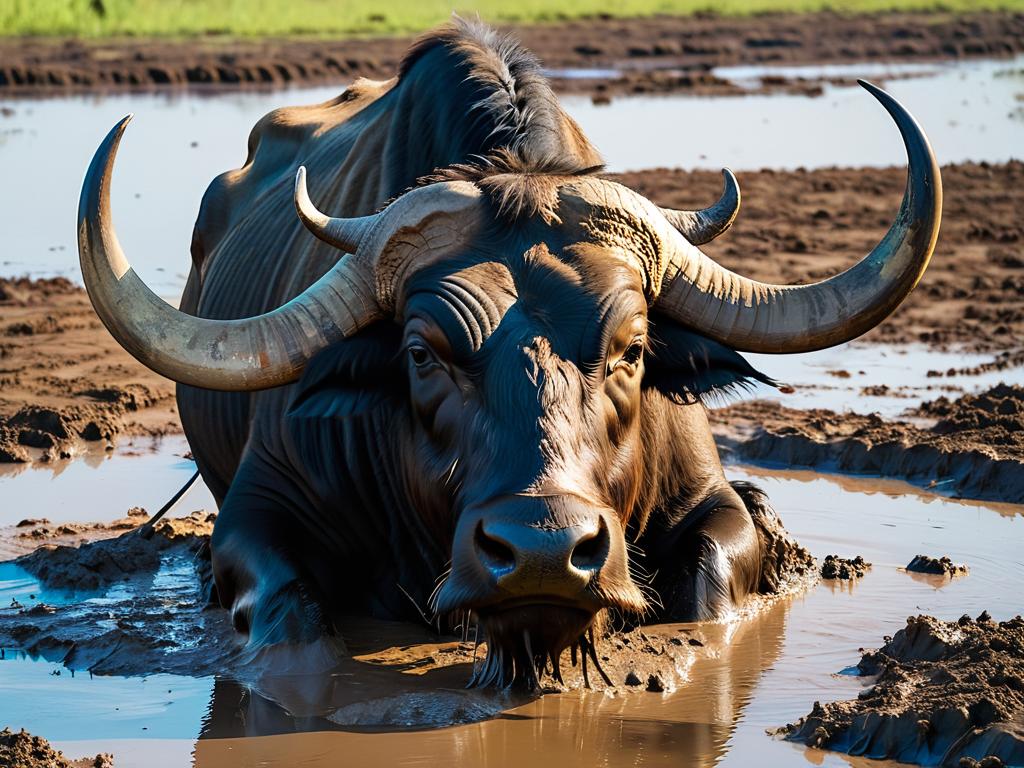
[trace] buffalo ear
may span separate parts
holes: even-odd
[[[654,388],[677,403],[692,403],[720,396],[727,396],[739,390],[750,389],[758,382],[775,387],[781,386],[777,381],[755,369],[736,351],[680,325],[661,315],[651,313],[649,324],[648,352],[645,361],[644,387]]]
[[[398,326],[388,321],[381,321],[370,326],[351,337],[327,347],[310,360],[296,386],[296,391],[287,408],[286,417],[294,419],[344,419],[370,410],[401,393],[405,378],[400,355],[402,332]]]

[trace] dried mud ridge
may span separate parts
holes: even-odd
[[[906,571],[919,573],[952,577],[965,576],[969,573],[968,565],[955,563],[946,555],[939,558],[919,554],[914,557],[906,567]]]
[[[1024,387],[1000,384],[982,393],[965,395],[953,400],[942,397],[908,413],[911,417],[937,420],[929,427],[903,421],[887,421],[876,415],[838,414],[831,411],[790,409],[774,402],[760,401],[741,403],[711,413],[717,440],[722,451],[744,460],[793,467],[804,467],[905,479],[947,493],[968,498],[1024,503]]]
[[[829,63],[880,60],[899,62],[1014,55],[1024,51],[1024,14],[1003,12],[964,14],[931,12],[924,14],[900,13],[852,16],[827,13],[808,15],[773,14],[734,18],[706,14],[629,19],[595,18],[545,25],[513,26],[508,28],[551,69],[612,69],[617,75],[595,79],[555,78],[558,89],[591,93],[597,101],[619,94],[681,92],[716,94],[737,92],[737,86],[710,73],[712,67],[734,65]],[[185,41],[135,40],[88,42],[78,40],[0,39],[0,93],[32,95],[134,89],[234,89],[349,82],[357,77],[390,78],[413,38],[231,40],[208,36]],[[766,77],[759,88],[816,92],[821,83]]]
[[[865,653],[857,666],[863,675],[877,676],[877,680],[855,700],[815,705],[807,717],[778,731],[788,739],[809,745],[870,757],[924,765],[961,766],[1024,765],[1024,620],[1020,617],[997,623],[985,612],[976,619],[965,616],[958,621],[944,622],[928,616],[913,617],[879,650]]]
[[[94,757],[71,760],[65,757],[61,751],[53,749],[46,739],[32,735],[23,730],[15,732],[5,727],[0,733],[0,765],[4,768],[114,768],[113,756],[106,754],[99,754]]]
[[[820,572],[822,578],[828,580],[837,580],[854,581],[864,577],[867,571],[873,567],[871,563],[865,561],[863,557],[859,555],[851,559],[845,559],[835,555],[827,555],[822,562]]]

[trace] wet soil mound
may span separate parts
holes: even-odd
[[[180,430],[173,408],[173,386],[132,359],[103,328],[83,291],[64,278],[34,280],[0,278],[0,462],[28,462],[34,454],[44,461],[71,457],[83,440],[109,448],[120,433],[157,435]]]
[[[912,572],[953,577],[966,575],[970,572],[966,565],[954,563],[947,555],[937,558],[919,554],[914,557],[910,563],[906,566],[906,570]]]
[[[0,732],[0,765],[4,768],[113,768],[114,764],[112,756],[107,754],[99,754],[92,758],[84,758],[76,760],[70,760],[64,756],[62,752],[53,749],[45,739],[30,734],[23,730],[16,732],[6,728]]]
[[[152,573],[160,566],[162,555],[170,551],[178,551],[196,558],[197,563],[209,561],[208,545],[216,517],[215,513],[195,512],[184,518],[161,519],[153,528],[151,538],[146,538],[142,529],[136,528],[115,538],[89,542],[76,547],[64,545],[45,545],[16,560],[17,564],[34,575],[45,587],[81,591],[91,591],[147,573]]]
[[[51,589],[70,590],[75,600],[57,605],[37,602],[0,607],[0,647],[17,648],[73,669],[105,674],[133,675],[160,672],[194,675],[222,672],[238,652],[238,642],[225,611],[210,608],[211,569],[208,544],[215,515],[196,511],[185,518],[160,520],[149,540],[137,528],[114,538],[89,542],[78,547],[48,544],[15,561]]]
[[[858,666],[863,675],[878,675],[877,681],[855,700],[816,705],[806,717],[780,730],[787,738],[810,745],[875,758],[927,765],[953,766],[970,765],[988,758],[986,765],[1024,765],[1024,618],[996,623],[985,612],[975,620],[966,616],[955,622],[944,622],[928,616],[913,617],[881,649],[864,654]]]
[[[865,561],[863,557],[859,555],[851,559],[841,558],[837,555],[827,555],[822,563],[820,571],[821,577],[828,580],[840,580],[853,581],[864,577],[867,571],[872,567],[871,563]]]
[[[778,14],[723,18],[711,13],[634,19],[594,18],[566,23],[510,27],[511,32],[553,69],[615,68],[621,74],[598,79],[564,78],[556,84],[566,90],[589,92],[602,99],[612,94],[669,92],[730,93],[736,86],[708,73],[713,66],[774,63],[780,64],[932,60],[984,56],[1009,56],[1024,50],[1024,22],[1018,13],[925,13],[896,13],[858,16],[822,13],[812,15]],[[168,88],[231,89],[350,81],[357,77],[391,78],[413,38],[305,39],[236,40],[208,36],[184,40],[52,40],[33,38],[0,40],[0,92],[27,94]],[[821,86],[796,82],[782,85],[800,88]]]
[[[719,445],[742,459],[777,464],[906,479],[962,497],[1024,503],[1024,387],[1001,384],[983,393],[950,400],[943,397],[908,414],[920,420],[940,418],[930,428],[902,421],[889,422],[876,415],[842,414],[824,410],[798,410],[763,401],[741,403],[713,413]]]

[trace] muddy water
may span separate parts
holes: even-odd
[[[121,440],[116,451],[108,452],[101,448],[88,450],[73,460],[26,464],[0,464],[0,531],[25,519],[45,518],[56,524],[71,522],[107,522],[124,516],[131,507],[142,506],[152,513],[156,512],[195,471],[195,463],[183,457],[188,450],[187,440],[181,435],[152,439]],[[195,509],[216,510],[215,501],[202,483],[198,483],[181,503],[183,511]]]
[[[545,697],[478,724],[423,731],[324,730],[324,720],[295,719],[229,680],[156,675],[146,678],[92,677],[6,651],[0,669],[0,725],[25,726],[72,755],[114,751],[119,766],[183,765],[193,753],[196,766],[381,765],[680,765],[791,766],[806,762],[828,766],[879,764],[811,750],[771,739],[763,732],[799,717],[813,701],[854,697],[862,682],[839,672],[859,660],[858,647],[872,647],[901,626],[908,615],[925,612],[947,620],[988,609],[997,620],[1022,611],[1018,585],[1024,580],[1024,508],[943,500],[901,483],[730,467],[732,478],[754,480],[766,489],[792,532],[818,556],[861,554],[875,566],[853,589],[823,584],[751,620],[696,628],[713,654],[699,657],[688,670],[689,683],[672,694],[570,694]],[[953,581],[907,574],[899,569],[917,553],[946,554],[971,565],[971,576]],[[0,601],[53,599],[23,574],[6,565],[0,575]],[[162,589],[173,583],[173,572],[157,577]]]
[[[317,102],[337,95],[338,87],[294,90],[285,92],[173,95],[136,94],[0,102],[14,114],[0,118],[0,177],[20,181],[5,187],[0,206],[0,230],[6,234],[0,256],[0,274],[66,274],[78,280],[74,219],[82,173],[103,135],[128,111],[138,114],[121,150],[113,188],[114,210],[121,240],[138,272],[159,292],[172,296],[181,290],[188,267],[188,246],[201,195],[213,176],[243,163],[248,132],[257,119],[275,106]],[[562,101],[602,152],[611,171],[660,167],[748,169],[902,164],[905,160],[897,132],[882,109],[858,87],[827,86],[822,97],[784,95],[705,98],[680,96],[620,98],[605,106],[594,106],[587,97],[566,97]],[[962,62],[894,74],[914,75],[888,81],[886,86],[923,122],[942,163],[970,160],[1000,162],[1019,155],[1024,144],[1024,113],[1016,96],[1024,91],[1024,59]],[[836,73],[813,68],[787,68],[782,74],[792,77],[889,75],[893,68],[851,65]],[[719,73],[742,84],[775,72],[770,69],[737,68]]]

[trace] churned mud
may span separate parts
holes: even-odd
[[[858,555],[851,559],[842,558],[837,555],[827,555],[821,563],[820,574],[823,579],[832,580],[854,581],[864,577],[867,571],[872,567],[871,563],[865,561],[863,557]]]
[[[99,754],[92,758],[68,759],[60,751],[53,749],[46,739],[32,735],[23,730],[16,732],[6,728],[0,732],[0,766],[7,768],[114,768],[113,756],[106,754]]]
[[[36,280],[0,278],[0,462],[25,462],[34,458],[45,461],[71,457],[84,440],[111,447],[119,433],[158,435],[180,430],[175,412],[173,384],[135,362],[103,328],[84,292],[65,278]]]
[[[865,653],[857,666],[861,675],[878,677],[856,700],[814,705],[809,715],[779,731],[789,739],[816,746],[869,757],[925,765],[962,766],[1024,765],[1024,618],[996,623],[984,612],[976,620],[964,615],[959,621],[944,622],[928,616],[912,617],[881,649]]]
[[[873,61],[910,62],[969,57],[1011,56],[1024,50],[1024,17],[1011,13],[956,14],[935,12],[848,16],[830,13],[812,15],[777,14],[732,18],[706,14],[630,19],[595,18],[545,25],[507,27],[553,71],[559,90],[590,93],[598,100],[621,94],[683,92],[716,95],[738,92],[738,85],[709,71],[714,67],[736,65],[832,63]],[[279,87],[283,85],[349,82],[357,77],[391,78],[413,38],[233,40],[210,36],[185,41],[145,40],[98,41],[21,39],[0,39],[0,94],[40,94],[130,89]],[[766,76],[756,85],[757,89],[819,93],[822,82]],[[558,77],[557,70],[593,70],[589,77]]]
[[[161,519],[149,530],[145,527],[133,527],[115,538],[100,538],[73,546],[61,544],[43,544],[30,553],[19,558],[15,562],[36,577],[45,587],[83,591],[94,591],[116,582],[129,580],[158,569],[163,555],[171,552],[191,556],[198,567],[209,562],[209,541],[217,514],[198,511],[184,518]],[[90,529],[96,531],[118,530],[119,522]],[[201,568],[200,579],[204,582],[208,576],[205,568]],[[72,525],[66,527],[84,529],[82,533],[89,532],[89,527]],[[45,530],[36,528],[32,534]]]
[[[967,565],[953,562],[947,555],[939,558],[919,554],[914,557],[906,567],[908,572],[954,577],[967,575],[970,571]]]
[[[907,420],[888,421],[875,414],[837,413],[819,409],[799,410],[764,401],[745,402],[712,412],[713,425],[720,448],[734,457],[752,461],[906,479],[960,497],[1024,503],[1024,387],[999,384],[984,393],[963,395],[955,400],[940,398],[908,413]]]

